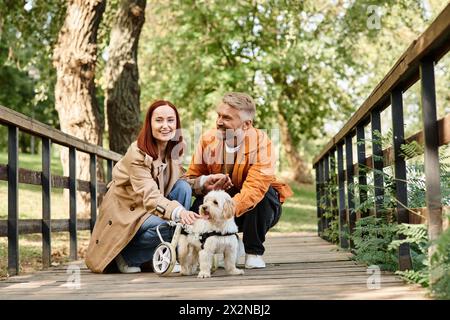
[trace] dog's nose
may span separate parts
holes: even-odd
[[[202,209],[204,210],[208,210],[208,206],[206,205],[202,205]]]

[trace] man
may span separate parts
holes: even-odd
[[[274,171],[275,161],[270,140],[266,133],[253,127],[253,121],[256,111],[255,103],[251,97],[244,93],[233,92],[225,94],[217,109],[216,128],[209,131],[202,135],[186,175],[196,197],[191,210],[197,212],[205,194],[212,190],[224,189],[233,197],[235,208],[235,220],[243,237],[243,241],[246,253],[245,268],[265,268],[265,263],[262,257],[265,250],[264,246],[265,236],[269,229],[276,224],[281,214],[281,205],[287,197],[292,196],[292,191],[288,185],[276,181]]]

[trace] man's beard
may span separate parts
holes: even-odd
[[[239,145],[243,139],[244,133],[244,131],[240,128],[236,129],[231,129],[219,126],[217,126],[217,137],[221,140],[226,140],[228,145]]]

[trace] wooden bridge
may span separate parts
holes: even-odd
[[[353,205],[356,196],[363,200],[367,196],[363,193],[356,195],[344,184],[353,180],[355,172],[359,174],[360,182],[366,183],[364,174],[358,171],[362,165],[379,169],[394,164],[397,181],[397,198],[404,201],[406,194],[404,159],[400,157],[399,146],[405,141],[415,141],[425,145],[427,188],[427,207],[422,221],[429,223],[431,236],[436,237],[442,228],[442,207],[439,201],[439,180],[436,158],[438,147],[450,143],[450,114],[437,120],[434,80],[434,65],[448,52],[450,45],[450,4],[431,25],[407,50],[360,108],[344,127],[327,145],[314,162],[316,172],[319,226],[317,234],[270,235],[267,241],[266,270],[247,270],[244,276],[235,277],[225,276],[223,270],[218,270],[211,279],[200,280],[195,277],[181,277],[178,273],[164,278],[152,273],[128,274],[92,274],[77,257],[77,230],[92,230],[97,214],[98,196],[105,192],[105,184],[111,179],[111,170],[120,155],[86,143],[6,108],[0,106],[0,124],[8,126],[8,165],[0,165],[0,180],[8,181],[8,220],[0,220],[0,237],[8,237],[8,271],[11,277],[0,282],[0,299],[380,299],[427,299],[426,291],[414,285],[407,285],[397,276],[351,261],[351,245],[343,236],[346,223],[352,233],[357,217],[369,214],[355,211]],[[373,132],[380,129],[380,114],[388,105],[392,105],[394,133],[393,147],[383,150],[373,145],[373,156],[366,157],[364,144],[357,144],[357,162],[353,162],[353,137],[364,138],[364,127],[371,122]],[[403,127],[402,93],[420,79],[422,87],[422,105],[424,109],[424,130],[408,138],[404,138]],[[42,259],[45,270],[29,275],[19,275],[19,234],[41,233],[43,242]],[[29,133],[42,139],[42,172],[18,168],[18,130]],[[18,213],[18,183],[42,185],[42,219],[20,220]],[[70,256],[72,264],[51,268],[51,232],[64,231],[70,233]],[[50,176],[50,148],[53,142],[69,148],[70,177]],[[51,219],[50,188],[67,188],[70,193],[70,217],[66,220]],[[340,242],[338,247],[321,238],[330,226],[330,221],[321,207],[322,198],[328,206],[333,205],[337,209],[333,211],[339,222]],[[76,180],[75,161],[78,150],[91,155],[91,181]],[[91,193],[91,219],[77,219],[76,190]],[[96,181],[97,156],[106,160],[108,169],[107,181]],[[399,260],[401,269],[410,268],[409,247],[405,245],[400,248]],[[334,174],[340,187],[335,198],[327,198],[326,188]],[[413,221],[400,205],[396,212],[399,223]],[[375,185],[382,186],[384,181],[375,175]],[[377,214],[379,202],[375,202],[373,213]],[[343,156],[344,144],[346,153],[345,168]]]
[[[350,260],[350,254],[344,251],[338,251],[338,247],[329,243],[313,234],[272,235],[268,238],[266,258],[267,268],[258,270],[253,269],[245,270],[244,276],[226,276],[223,269],[216,271],[211,279],[198,279],[194,276],[182,276],[177,273],[164,278],[152,273],[128,274],[93,274],[87,269],[82,261],[76,261],[69,266],[53,268],[30,275],[15,276],[0,282],[0,299],[173,299],[200,300],[243,299],[247,300],[272,299],[286,300],[291,299],[426,299],[426,289],[413,285],[405,285],[401,279],[391,273],[380,272],[379,276],[366,267]]]

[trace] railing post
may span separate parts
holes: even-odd
[[[96,221],[97,211],[97,172],[96,174],[97,168],[97,158],[96,154],[90,154],[90,199],[91,197],[90,204],[91,204],[90,209],[91,213],[90,222],[90,228],[92,234],[92,232]]]
[[[76,169],[76,151],[75,147],[69,147],[69,183],[70,205],[69,232],[70,236],[70,260],[77,260],[77,213],[76,192],[77,188]]]
[[[426,60],[421,62],[420,66],[421,82],[422,109],[424,125],[425,155],[426,198],[428,211],[428,236],[431,241],[437,240],[442,231],[442,208],[441,199],[440,176],[439,151],[439,139],[436,106],[435,81],[434,74],[434,64],[433,60]]]
[[[319,192],[318,196],[319,212],[318,229],[319,227],[319,235],[321,238],[324,230],[323,217],[323,211],[322,204],[323,200],[324,180],[324,174],[323,159],[322,159],[318,162],[319,180]]]
[[[344,172],[343,149],[343,143],[338,143],[337,148],[337,160],[338,174],[339,196],[339,233],[340,237],[339,238],[341,248],[348,248],[349,244],[345,235],[347,232],[345,226],[347,222],[346,216],[345,193],[345,181]]]
[[[324,172],[325,176],[324,187],[325,205],[327,210],[324,215],[324,229],[329,229],[330,227],[330,220],[328,216],[330,207],[330,201],[329,192],[330,184],[329,163],[329,154],[326,154],[324,158]]]
[[[350,133],[345,137],[346,157],[346,170],[347,178],[346,176],[347,184],[347,193],[348,211],[349,231],[349,235],[352,237],[355,226],[356,220],[356,216],[354,200],[354,189],[353,185],[354,183],[353,179],[354,175],[353,164],[353,157],[352,138],[352,134]],[[352,240],[350,237],[350,248],[353,249],[354,245]]]
[[[401,153],[401,146],[404,142],[404,126],[403,109],[402,92],[396,88],[391,94],[391,106],[393,126],[393,133],[394,137],[393,141],[395,168],[395,178],[397,207],[397,220],[398,224],[409,223],[409,214],[406,209],[407,205],[406,165],[405,160]],[[402,270],[411,269],[412,265],[410,254],[410,249],[409,244],[406,243],[399,246],[399,269]],[[400,240],[405,239],[405,236],[400,235]]]
[[[17,275],[19,272],[19,244],[18,221],[18,128],[11,124],[8,128],[8,271],[9,275]]]
[[[367,191],[363,189],[367,186],[366,169],[362,167],[365,166],[366,153],[365,148],[365,139],[364,124],[359,124],[356,129],[357,134],[357,148],[358,170],[359,194],[359,203],[361,204],[367,200]],[[368,211],[366,210],[361,213],[361,217],[368,217]],[[361,186],[365,186],[362,190]]]
[[[381,136],[377,136],[375,133],[377,130],[381,135],[381,125],[380,112],[377,108],[371,111],[371,120],[372,142],[372,158],[374,181],[375,210],[375,214],[377,218],[381,218],[381,211],[383,207],[384,188],[383,165],[383,153],[381,140]]]
[[[51,142],[49,138],[43,137],[42,140],[42,173],[41,177],[42,191],[42,257],[43,268],[48,268],[51,263]]]
[[[337,202],[338,196],[337,183],[336,162],[336,157],[335,152],[336,154],[336,149],[332,149],[330,153],[330,177],[331,183],[333,187],[332,193],[331,205],[333,209],[332,211],[333,213],[333,220],[335,220],[338,216],[338,206]]]
[[[107,183],[109,183],[112,179],[113,160],[107,159]]]
[[[324,208],[326,205],[326,198],[325,191],[326,193],[325,182],[325,158],[322,158],[321,163],[321,204]],[[326,225],[325,210],[323,207],[321,210],[321,226],[322,236],[323,238],[323,233],[326,229]]]
[[[320,173],[320,163],[319,161],[316,165],[315,169],[316,171],[316,192],[317,212],[317,218],[318,234],[320,237],[321,233],[321,218],[320,199],[321,190],[320,187],[320,178],[321,180]]]

